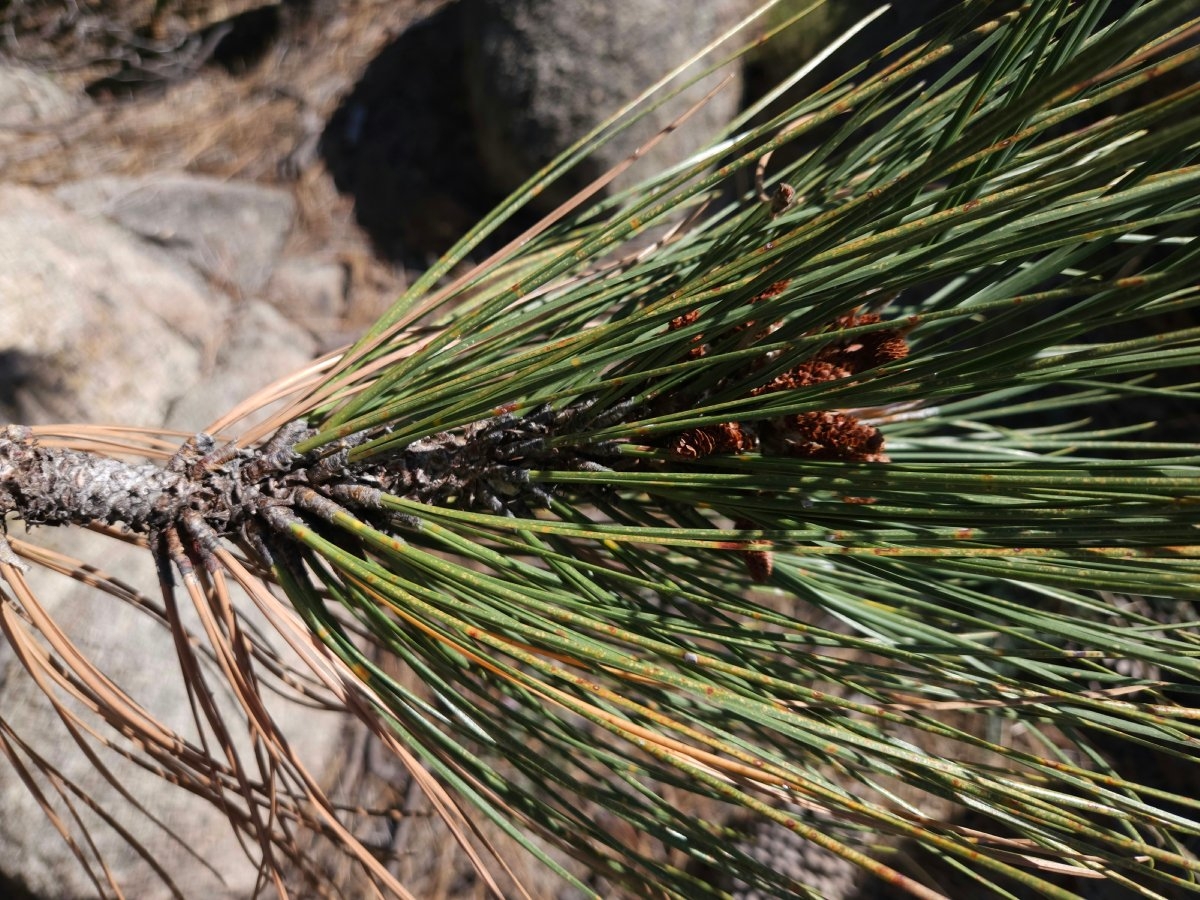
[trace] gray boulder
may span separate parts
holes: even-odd
[[[95,743],[91,746],[121,785],[166,828],[134,808],[80,750],[33,679],[24,670],[8,643],[0,640],[0,715],[21,738],[123,827],[175,881],[185,897],[239,900],[253,895],[255,873],[220,810]],[[86,655],[113,681],[163,723],[191,740],[197,738],[170,634],[150,616],[82,584],[35,567],[27,574],[32,588],[47,611]],[[84,900],[98,895],[95,886],[10,763],[0,756],[0,884],[6,879],[45,900]],[[92,533],[44,528],[29,536],[16,524],[12,535],[83,560],[137,588],[154,602],[161,603],[150,553]],[[126,839],[74,796],[70,797],[94,845],[126,897],[165,900],[173,894]],[[320,742],[336,736],[336,730],[320,727],[310,714],[303,724],[285,719],[302,742],[300,752],[322,756]],[[39,780],[43,791],[52,799],[77,841],[82,833],[45,780]],[[217,691],[234,735],[245,729],[229,698]],[[244,740],[238,750],[246,760],[248,748]]]
[[[289,319],[315,330],[327,330],[345,316],[350,286],[350,273],[347,265],[340,262],[314,257],[281,260],[266,291],[267,300]]]
[[[248,394],[309,360],[313,340],[262,302],[233,305],[180,260],[104,219],[88,219],[35,190],[0,185],[0,372],[4,416],[33,424],[60,421],[160,426],[169,421],[187,432],[200,428]],[[99,745],[92,746],[120,784],[160,821],[161,826],[137,810],[78,747],[7,641],[0,639],[0,718],[86,796],[112,816],[189,897],[241,899],[253,895],[256,874],[220,810]],[[34,592],[52,617],[103,672],[161,721],[193,741],[197,736],[171,636],[152,614],[36,565],[27,575]],[[27,788],[19,772],[0,753],[0,891],[21,889],[54,900],[96,896],[95,886]],[[157,577],[149,552],[79,529],[40,529],[28,536],[19,523],[9,523],[13,536],[85,561],[159,601]],[[171,894],[152,868],[117,831],[73,796],[72,803],[125,896],[156,900]],[[338,764],[347,718],[268,700],[279,724],[310,771],[321,775]],[[77,823],[44,778],[39,784],[78,840]],[[232,733],[244,732],[244,718],[218,689]],[[257,621],[246,598],[234,597],[239,611]],[[3,377],[24,373],[21,384]],[[253,760],[243,740],[243,760]]]
[[[483,164],[500,189],[509,191],[608,116],[733,24],[746,4],[740,0],[686,4],[662,0],[466,0],[464,15],[468,90]],[[566,185],[554,189],[541,202],[552,205],[618,163],[712,89],[726,73],[718,73],[700,81],[595,152]],[[691,156],[736,113],[741,99],[740,79],[735,79],[684,125],[656,147],[614,185],[618,189]],[[703,70],[699,64],[688,71],[694,76]]]
[[[212,298],[198,281],[169,260],[147,252],[140,241],[109,223],[85,220],[48,196],[30,189],[0,184],[0,302],[5,313],[0,319],[0,358],[9,380],[0,385],[3,413],[24,422],[70,421],[107,421],[130,425],[156,425],[162,422],[173,404],[195,385],[200,376],[205,337],[223,316],[223,302]]]
[[[180,257],[221,286],[245,297],[257,294],[268,281],[293,223],[295,202],[289,191],[245,182],[228,182],[205,177],[179,174],[138,177],[105,177],[68,184],[57,191],[58,198],[85,215],[106,217]]]
[[[198,390],[191,391],[174,406],[166,421],[167,426],[190,432],[205,428],[255,391],[305,365],[316,356],[316,343],[310,333],[287,319],[272,307],[261,301],[249,301],[238,305],[223,325],[213,368],[202,380]],[[244,421],[239,428],[267,417],[271,410],[267,409]]]

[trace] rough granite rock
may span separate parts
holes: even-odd
[[[283,260],[276,269],[266,292],[267,298],[272,305],[288,318],[315,330],[337,322],[346,312],[349,276],[346,266],[340,262],[309,257]]]
[[[224,303],[204,292],[197,279],[170,262],[147,252],[140,241],[110,223],[89,221],[44,194],[25,188],[0,184],[0,341],[0,411],[20,421],[111,421],[131,425],[160,424],[172,405],[194,386],[200,376],[205,336],[222,316]]]
[[[260,388],[308,363],[316,354],[315,340],[307,331],[290,321],[269,305],[260,301],[250,301],[237,306],[223,328],[213,370],[201,383],[198,389],[190,392],[175,405],[166,421],[167,426],[190,432],[202,429]],[[266,413],[259,413],[254,419],[265,418]]]
[[[184,430],[197,429],[250,393],[310,359],[313,339],[261,301],[234,305],[184,263],[108,221],[88,219],[41,192],[0,184],[0,405],[0,416],[33,424],[58,421],[161,425],[169,420]],[[0,640],[0,715],[25,740],[123,825],[174,878],[185,896],[234,900],[252,896],[256,874],[219,810],[102,748],[97,751],[122,785],[181,839],[174,839],[130,805],[79,750],[6,641]],[[77,582],[36,567],[27,576],[46,609],[101,669],[155,715],[186,736],[196,736],[171,635],[148,615]],[[19,890],[55,900],[96,896],[96,889],[9,762],[0,755],[0,893]],[[10,522],[10,534],[88,562],[134,586],[161,603],[153,562],[145,550],[80,530],[41,528],[28,536],[20,522]],[[346,718],[280,704],[274,712],[310,771],[321,774],[338,764]],[[91,811],[79,811],[126,897],[154,900],[171,895],[146,861]],[[227,705],[234,732],[244,718]]]
[[[511,190],[595,126],[737,21],[746,4],[740,0],[680,4],[665,0],[468,0],[464,17],[468,89],[483,163],[500,189]],[[710,75],[656,110],[596,152],[571,179],[570,188],[585,185],[647,141],[733,71],[735,78],[686,123],[651,151],[613,186],[616,190],[689,157],[736,114],[741,100],[740,78],[736,69]],[[564,186],[542,199],[548,205],[570,195]],[[688,71],[692,77],[704,70],[699,64]]]
[[[7,642],[0,641],[0,706],[9,725],[125,827],[173,877],[186,898],[240,900],[252,896],[255,874],[219,809],[101,748],[97,752],[122,785],[164,824],[179,834],[182,844],[130,806],[76,746],[33,680],[25,673]],[[60,576],[36,568],[27,576],[44,606],[75,642],[117,683],[159,719],[187,737],[196,735],[170,635],[149,617],[112,598]],[[0,873],[36,896],[53,900],[83,900],[97,896],[96,889],[9,763],[0,758]],[[40,529],[29,537],[18,524],[12,534],[91,562],[161,603],[152,563],[146,551],[78,530]],[[143,900],[165,900],[171,894],[129,844],[87,809],[80,810],[98,848],[127,897]],[[339,750],[339,717],[280,707],[277,714],[303,760],[316,762],[316,770]],[[243,719],[222,696],[235,735]]]
[[[295,213],[295,201],[289,191],[246,182],[227,182],[211,178],[179,174],[159,174],[142,177],[103,177],[65,185],[55,193],[65,203],[88,216],[103,216],[178,255],[221,286],[246,296],[255,295],[267,284],[291,227]]]

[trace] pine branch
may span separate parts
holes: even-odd
[[[405,295],[358,346],[260,397],[292,396],[271,440],[218,446],[199,434],[161,466],[130,465],[78,449],[96,436],[74,435],[61,450],[11,426],[0,437],[0,509],[32,525],[119,526],[147,538],[160,559],[165,615],[194,690],[194,717],[225,738],[176,606],[172,568],[201,619],[212,658],[244,707],[264,758],[286,762],[281,780],[190,747],[182,766],[216,773],[214,795],[270,865],[302,855],[261,820],[279,790],[290,812],[355,856],[374,883],[401,894],[291,757],[260,700],[255,657],[225,582],[235,579],[311,669],[310,678],[365,721],[419,780],[469,851],[486,828],[515,842],[590,897],[615,890],[674,897],[725,897],[735,882],[780,897],[812,896],[811,886],[764,862],[733,822],[770,823],[917,896],[937,896],[937,883],[878,850],[899,841],[969,878],[978,891],[1073,897],[1073,878],[1108,878],[1146,897],[1196,890],[1200,804],[1189,792],[1152,783],[1153,759],[1195,776],[1200,643],[1194,624],[1200,569],[1194,510],[1200,491],[1200,449],[1186,429],[1141,422],[1138,405],[1159,404],[1165,421],[1194,414],[1200,329],[1174,319],[1198,308],[1200,89],[1170,79],[1200,59],[1195,5],[1145,0],[1118,14],[1101,0],[965,4],[818,91],[750,112],[702,156],[567,220],[555,216],[445,287],[433,283],[518,207],[508,203]],[[24,588],[11,550],[0,561],[16,599],[3,607],[5,632],[31,668],[65,672],[62,685],[99,684]],[[595,887],[530,837],[534,833],[582,862],[604,886]],[[66,663],[43,662],[21,631],[24,615]],[[1108,759],[1117,742],[1144,754],[1132,768]],[[125,707],[87,694],[114,724]],[[131,453],[162,447],[128,439]]]

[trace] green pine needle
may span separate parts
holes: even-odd
[[[746,839],[667,800],[683,790],[776,823],[922,897],[939,892],[878,849],[904,837],[994,893],[1073,897],[1086,878],[1111,877],[1143,897],[1197,891],[1197,799],[1141,781],[1161,760],[1196,773],[1200,716],[1191,703],[1200,675],[1195,603],[1200,596],[1200,446],[1194,439],[1200,262],[1200,89],[1184,74],[1200,55],[1195,4],[1149,0],[1117,15],[1103,2],[966,3],[823,89],[810,76],[787,110],[760,110],[695,161],[545,230],[443,291],[421,281],[326,381],[308,452],[357,434],[351,465],[413,467],[412,447],[466,440],[453,487],[381,494],[376,515],[341,510],[317,528],[297,520],[289,532],[303,549],[281,581],[333,649],[355,664],[421,759],[497,824],[532,828],[637,895],[726,896],[695,874],[701,865],[776,896],[807,896],[810,889],[755,859]],[[433,699],[416,698],[369,663],[362,639],[417,671]],[[469,441],[508,415],[525,437],[496,437],[498,462]],[[654,841],[657,855],[615,841],[598,809]],[[746,182],[770,153],[768,185],[789,185],[774,208]],[[1121,741],[1148,760],[1140,770],[1105,762]],[[883,446],[854,449],[848,422],[880,434]],[[800,380],[795,367],[831,359],[841,370]],[[408,327],[433,309],[442,316],[436,333]],[[953,809],[988,824],[960,827]],[[862,351],[889,340],[904,353]]]

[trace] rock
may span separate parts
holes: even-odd
[[[282,261],[275,271],[266,293],[271,304],[292,321],[314,328],[324,328],[343,317],[346,311],[349,275],[346,266],[339,262],[332,262],[311,258],[302,258]]]
[[[467,101],[463,63],[464,3],[448,3],[405,28],[396,38],[377,53],[327,123],[316,148],[339,190],[354,197],[354,218],[369,235],[377,254],[423,270],[504,196],[494,190],[480,167]]]
[[[170,873],[186,896],[236,900],[253,894],[254,874],[220,810],[101,747],[95,749],[121,785],[159,819],[178,832],[183,844],[175,841],[121,796],[78,748],[38,686],[24,670],[8,643],[0,640],[0,707],[4,719],[26,742],[111,815]],[[46,610],[101,670],[161,721],[194,740],[188,701],[169,633],[145,615],[111,597],[34,567],[27,578]],[[63,839],[55,831],[34,797],[7,761],[0,757],[0,871],[37,897],[71,900],[97,896],[97,891]],[[77,530],[41,529],[29,537],[18,526],[13,535],[88,561],[161,603],[149,552]],[[124,838],[72,796],[97,848],[127,897],[163,900],[172,895]],[[61,813],[64,805],[42,778],[37,781]],[[78,841],[80,829],[66,814],[67,823]],[[210,872],[192,853],[215,866]]]
[[[104,216],[188,261],[192,266],[222,286],[247,296],[256,294],[267,284],[296,214],[294,199],[288,191],[249,183],[239,183],[188,175],[154,175],[145,177],[105,177],[67,184],[55,193],[64,202],[88,216]]]
[[[467,81],[483,164],[502,190],[511,190],[589,130],[736,22],[745,4],[739,0],[680,5],[669,0],[468,0],[465,16]],[[726,74],[722,71],[704,79],[654,111],[598,150],[563,184],[540,201],[553,206],[627,156],[713,88]],[[736,79],[615,183],[617,190],[689,157],[708,142],[736,113],[741,99],[740,81]]]
[[[84,102],[82,97],[75,96],[65,91],[47,76],[12,66],[0,65],[0,127],[40,126],[60,122],[78,113]]]
[[[88,221],[45,195],[25,188],[0,184],[0,307],[6,312],[0,319],[0,367],[21,380],[0,385],[0,408],[14,419],[30,423],[54,421],[107,421],[130,425],[159,425],[170,408],[199,379],[205,336],[222,317],[224,304],[205,293],[196,279],[171,261],[153,253],[126,232],[108,223]]]
[[[189,432],[203,426],[249,393],[310,359],[313,339],[261,301],[234,306],[206,285],[188,266],[110,222],[87,219],[36,190],[0,185],[0,348],[0,376],[24,375],[24,385],[3,385],[12,413],[22,421],[94,421],[159,426],[168,421]],[[256,874],[220,809],[97,744],[92,745],[122,789],[112,786],[76,744],[8,642],[0,638],[0,719],[124,828],[173,879],[186,896],[233,900],[254,895]],[[197,736],[171,635],[153,615],[35,565],[26,577],[51,616],[104,673],[167,726],[195,742]],[[94,897],[97,890],[67,844],[58,835],[13,765],[0,753],[0,887],[50,899]],[[31,535],[12,522],[13,536],[85,560],[161,603],[154,561],[146,550],[77,529],[39,529]],[[338,767],[348,717],[292,706],[269,694],[267,702],[306,768],[320,775]],[[172,894],[128,840],[73,796],[68,796],[125,896],[156,900]],[[50,782],[34,777],[78,841],[80,830]],[[215,692],[236,740],[245,731],[244,718],[219,689]],[[174,838],[130,803],[120,790],[127,791],[179,838]],[[247,599],[235,594],[236,608],[254,623],[258,620]],[[254,768],[243,736],[239,753]]]
[[[212,371],[175,404],[166,422],[167,426],[189,432],[201,430],[259,389],[310,362],[315,355],[315,341],[307,331],[290,321],[264,302],[251,301],[239,305],[224,326]],[[262,410],[238,427],[266,418],[270,410]]]
[[[75,743],[35,682],[24,670],[8,642],[0,640],[0,718],[119,823],[175,881],[185,897],[237,900],[254,896],[256,873],[219,808],[101,747],[93,747],[120,785],[157,819],[178,834],[178,841],[138,810],[103,776]],[[89,587],[33,566],[27,578],[43,606],[81,651],[155,718],[190,741],[198,740],[171,635],[153,616]],[[64,900],[97,896],[94,886],[12,766],[0,755],[0,885],[9,878],[36,896]],[[161,603],[153,562],[148,551],[80,530],[40,529],[31,536],[16,527],[13,535],[86,561],[139,590],[156,604]],[[266,702],[299,758],[318,775],[336,765],[343,750],[345,717],[289,705],[267,691]],[[73,798],[97,848],[126,896],[147,900],[165,900],[173,895],[126,839]],[[220,685],[220,675],[208,675],[243,760],[254,771],[243,715]],[[270,631],[237,588],[232,589],[238,611],[262,631]],[[184,595],[180,603],[182,618],[195,635],[203,632]],[[279,638],[270,643],[283,658],[294,661]],[[43,791],[53,798],[53,791],[41,780]]]

